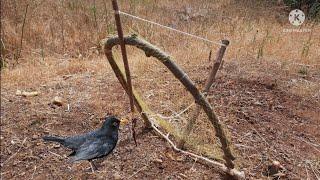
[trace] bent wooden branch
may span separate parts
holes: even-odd
[[[227,40],[222,40],[222,42],[224,45],[225,46],[221,46],[217,54],[217,55],[216,59],[209,76],[206,82],[205,89],[204,87],[203,93],[206,95],[209,91],[211,87],[215,80],[215,77],[218,71],[223,59],[224,54],[226,50],[226,48],[229,44],[229,41]],[[201,107],[198,105],[197,105],[191,116],[191,118],[189,118],[189,122],[188,122],[185,130],[183,133],[182,137],[179,141],[178,143],[178,147],[183,148],[186,141],[186,139],[190,134],[195,123],[200,114]],[[211,52],[210,50],[209,61],[210,61]]]
[[[195,85],[192,81],[182,69],[172,60],[170,56],[160,50],[156,47],[149,43],[137,37],[137,35],[132,35],[124,38],[125,44],[134,46],[144,51],[147,57],[153,56],[165,65],[173,74],[186,88],[190,92],[194,98],[197,104],[201,106],[205,112],[209,119],[215,129],[216,137],[219,138],[224,155],[224,160],[226,161],[226,165],[228,169],[233,169],[234,165],[233,160],[235,159],[231,152],[228,139],[227,138],[223,128],[216,115],[215,114],[213,109],[209,103],[205,98],[204,95],[199,92]],[[112,51],[112,47],[121,43],[118,37],[112,37],[105,41],[104,40],[105,48],[105,53],[108,59],[110,64],[114,70],[117,77],[125,90],[127,89],[126,84],[126,80],[117,66],[113,57]],[[146,114],[143,111],[142,107],[139,108],[139,104],[135,97],[135,103],[139,112],[141,112],[141,114],[146,123],[150,125],[150,120]]]

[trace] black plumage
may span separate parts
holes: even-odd
[[[105,118],[105,122],[103,123],[102,127],[98,129],[84,134],[73,136],[68,137],[48,136],[42,137],[46,141],[50,141],[57,142],[70,149],[74,151],[69,155],[71,158],[71,162],[82,160],[89,160],[90,162],[94,159],[99,158],[106,156],[112,152],[116,145],[118,140],[118,134],[119,126],[121,121],[114,116],[110,116]]]

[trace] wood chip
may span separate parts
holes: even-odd
[[[29,92],[25,91],[17,90],[16,93],[17,96],[29,97],[38,96],[40,93],[37,91],[33,91]]]
[[[163,163],[163,160],[158,158],[156,159],[154,159],[153,162],[159,163]]]

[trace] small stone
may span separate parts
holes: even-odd
[[[274,161],[272,162],[273,166],[278,167],[280,167],[280,162],[278,161]]]
[[[281,165],[282,164],[278,161],[274,160],[271,165],[269,165],[266,172],[264,172],[264,175],[274,177],[281,177],[286,175],[282,172],[286,169]]]
[[[60,97],[56,96],[56,98],[55,96],[52,103],[55,105],[60,106],[62,106],[64,104],[63,101],[64,100]]]

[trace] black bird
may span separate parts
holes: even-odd
[[[71,162],[82,160],[88,160],[91,164],[91,160],[104,157],[111,153],[115,147],[117,143],[118,139],[118,133],[120,122],[124,121],[120,120],[113,116],[109,116],[105,118],[105,122],[103,123],[102,127],[98,129],[84,134],[73,136],[67,137],[49,136],[45,136],[42,138],[46,141],[50,141],[57,142],[70,149],[74,151],[68,156],[71,156]]]

